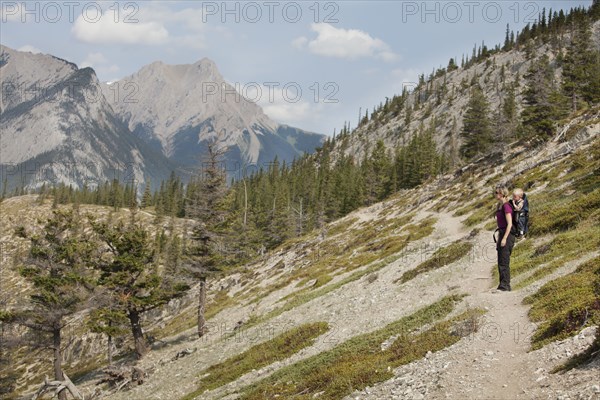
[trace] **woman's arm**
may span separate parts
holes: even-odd
[[[507,226],[503,237],[501,243],[501,247],[504,247],[506,244],[507,239],[511,231],[512,225],[512,213],[505,213],[506,220],[507,222]]]

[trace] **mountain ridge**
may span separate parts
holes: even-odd
[[[232,154],[225,156],[228,165],[264,165],[276,158],[289,162],[309,150],[318,147],[323,143],[325,136],[305,131],[272,121],[257,104],[246,99],[225,81],[213,60],[204,58],[192,64],[169,65],[159,61],[143,67],[137,72],[109,85],[103,85],[103,90],[116,112],[134,133],[171,159],[189,166],[195,161],[190,152],[198,154],[202,152],[202,143],[216,138],[223,147],[230,149]],[[123,87],[128,86],[136,91],[134,102],[116,101],[108,93],[115,85]],[[293,136],[293,141],[285,139]]]
[[[111,106],[107,103],[99,89],[100,84],[92,68],[78,69],[75,64],[47,55],[34,55],[16,51],[4,46],[2,50],[2,85],[16,88],[18,93],[7,93],[1,115],[2,140],[0,144],[0,158],[3,165],[3,174],[8,186],[24,186],[37,189],[43,185],[62,183],[76,187],[93,187],[108,180],[117,179],[138,185],[148,179],[157,183],[167,178],[176,166],[160,155],[148,149],[146,145],[132,136],[125,126],[114,116]],[[45,70],[48,61],[52,68]]]
[[[230,94],[234,89],[226,84],[213,61],[205,57],[193,64],[170,66],[160,60],[144,67],[131,77],[132,81],[116,81],[109,85],[100,83],[92,67],[78,69],[76,64],[50,55],[21,52],[2,45],[0,60],[3,94],[0,106],[2,137],[0,144],[0,162],[2,166],[2,184],[6,183],[7,189],[22,187],[33,189],[46,185],[94,186],[115,179],[135,185],[140,193],[148,179],[155,188],[175,170],[185,182],[201,164],[206,141],[219,137],[221,144],[227,148],[226,158],[229,175],[237,179],[247,166],[259,168],[272,162],[276,158],[289,162],[305,153],[311,152],[323,143],[325,137],[271,121],[258,105],[238,96],[239,101],[201,101],[204,94],[202,86],[221,86]],[[159,98],[168,103],[168,107],[156,103]]]

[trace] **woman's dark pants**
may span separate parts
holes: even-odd
[[[498,255],[498,264],[499,278],[500,282],[498,288],[500,290],[511,291],[510,280],[510,256],[515,243],[515,239],[514,235],[510,234],[507,238],[506,245],[503,247],[501,247],[501,242],[505,232],[504,230],[500,230],[499,233],[498,241],[496,246]]]

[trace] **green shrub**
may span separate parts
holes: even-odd
[[[202,374],[209,374],[200,380],[200,387],[195,391],[185,396],[182,400],[192,399],[204,392],[204,391],[216,388],[233,381],[254,369],[258,369],[271,364],[276,361],[286,359],[304,348],[313,344],[314,339],[328,331],[329,327],[326,322],[316,322],[302,325],[283,333],[272,339],[254,346],[242,353],[210,367],[203,371]]]
[[[519,289],[548,275],[564,265],[567,262],[577,259],[587,252],[593,251],[600,247],[600,225],[593,223],[590,221],[585,221],[585,223],[576,229],[569,230],[558,234],[548,243],[529,250],[530,257],[521,260],[521,264],[516,265],[515,271],[517,275],[526,271],[534,271],[525,277],[512,286],[515,289]],[[511,264],[511,273],[514,267]]]
[[[532,337],[532,348],[537,349],[552,341],[559,340],[577,333],[581,329],[587,325],[600,323],[600,303],[594,292],[594,281],[600,273],[600,257],[596,257],[582,264],[572,273],[549,282],[544,285],[534,294],[525,298],[524,303],[532,305],[528,315],[532,321],[541,323]]]
[[[404,283],[419,275],[442,267],[450,264],[460,259],[469,253],[473,247],[473,243],[468,241],[460,240],[438,250],[428,259],[420,264],[415,268],[404,273],[399,279],[400,283]]]
[[[537,236],[549,233],[567,230],[576,226],[580,222],[584,220],[594,212],[600,208],[600,189],[595,190],[582,196],[575,196],[565,203],[557,204],[548,203],[531,218],[530,231],[530,236]]]
[[[245,400],[283,398],[300,398],[339,399],[355,390],[386,380],[393,376],[391,369],[422,357],[429,351],[437,351],[456,342],[477,328],[476,319],[481,313],[478,309],[467,312],[449,321],[441,322],[421,333],[414,332],[448,315],[462,296],[446,297],[431,305],[417,311],[411,315],[394,322],[379,330],[354,337],[328,351],[323,352],[277,371],[272,375],[244,389],[241,398]],[[394,335],[398,336],[388,349],[382,351],[381,344]],[[464,329],[465,323],[473,328]]]

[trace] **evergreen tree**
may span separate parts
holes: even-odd
[[[554,79],[554,74],[547,55],[543,55],[531,65],[525,77],[526,81],[526,87],[523,94],[524,98],[524,108],[521,114],[524,132],[530,136],[537,136],[547,140],[554,132],[555,128],[555,122],[558,118],[559,114],[556,103],[552,98],[556,96],[556,91],[553,85]]]
[[[571,107],[571,111],[577,111],[578,98],[592,104],[600,101],[600,51],[591,48],[591,32],[590,25],[586,17],[574,29],[572,40],[563,62],[563,79],[562,88],[566,97],[570,99]]]
[[[112,296],[108,293],[104,291],[103,295],[98,297],[99,301],[96,302],[95,307],[91,310],[87,325],[92,332],[106,335],[108,340],[107,343],[107,361],[110,366],[113,362],[113,339],[124,335],[127,331],[127,326],[128,320],[126,314],[120,309]]]
[[[34,290],[30,298],[30,307],[12,316],[13,321],[28,328],[34,333],[37,343],[53,350],[53,363],[54,379],[60,381],[65,380],[62,364],[63,328],[68,324],[68,317],[86,308],[91,291],[91,271],[89,267],[94,254],[95,246],[82,229],[81,220],[78,214],[72,210],[56,209],[46,222],[41,232],[30,236],[31,245],[29,255],[19,269],[19,273],[33,286]],[[66,390],[59,392],[59,399],[66,400]]]
[[[391,182],[390,177],[391,163],[384,144],[382,140],[378,140],[371,154],[365,153],[365,159],[362,165],[364,180],[366,184],[366,201],[368,205],[381,200],[389,195]]]
[[[450,58],[447,68],[447,71],[450,72],[454,71],[454,70],[458,69],[458,66],[457,66],[455,61],[454,58]]]
[[[152,196],[151,189],[150,184],[151,186],[149,179],[146,179],[146,183],[143,195],[142,197],[141,208],[146,208],[152,205]]]
[[[460,133],[458,129],[458,124],[456,118],[457,117],[453,117],[451,129],[449,133],[450,137],[449,142],[447,148],[447,153],[446,157],[448,161],[448,165],[450,168],[454,168],[458,166],[460,162],[460,154],[459,139]]]
[[[198,294],[197,328],[198,336],[203,337],[207,331],[205,316],[207,280],[211,273],[215,273],[221,269],[220,260],[221,256],[219,246],[222,242],[220,226],[224,219],[224,210],[222,205],[226,192],[225,172],[221,166],[224,149],[219,148],[217,141],[213,140],[207,143],[207,152],[200,172],[196,178],[196,188],[193,198],[189,198],[186,207],[186,215],[196,221],[191,238],[193,243],[188,249],[187,259],[188,263],[187,269],[200,284]]]
[[[507,23],[506,30],[505,39],[503,47],[504,52],[505,51],[511,50],[510,28],[509,23],[508,25]]]
[[[510,84],[505,91],[505,96],[502,100],[501,105],[498,111],[496,122],[496,131],[499,135],[499,140],[503,141],[507,138],[514,137],[517,131],[518,125],[518,115],[516,98],[514,85]]]
[[[183,295],[189,287],[179,282],[167,282],[159,273],[157,267],[153,262],[154,256],[154,251],[151,237],[144,227],[136,221],[136,210],[132,208],[130,221],[126,224],[121,221],[113,225],[103,222],[97,222],[91,219],[92,229],[106,246],[110,257],[102,257],[100,262],[96,266],[100,273],[98,283],[111,297],[110,306],[103,310],[110,315],[109,321],[118,321],[127,318],[129,322],[131,331],[133,337],[136,356],[141,359],[148,351],[148,344],[143,333],[141,318],[144,313],[162,306],[172,299]]]
[[[490,149],[492,142],[492,135],[491,124],[489,118],[489,106],[484,94],[479,86],[475,86],[472,90],[463,121],[462,135],[464,140],[461,150],[462,155],[468,159],[472,158],[476,155],[485,153]]]
[[[422,182],[436,175],[441,170],[440,157],[437,152],[435,140],[434,141],[436,119],[432,118],[429,126],[426,130],[422,125],[421,130],[421,141],[420,139],[421,146],[420,155],[421,160],[420,165],[421,174],[420,180]]]
[[[108,201],[108,205],[112,206],[116,210],[124,205],[124,189],[120,183],[117,179],[113,179],[111,183]]]
[[[166,273],[165,279],[171,279],[175,276],[179,276],[179,270],[181,265],[182,247],[182,240],[179,235],[175,231],[173,220],[170,225],[170,236],[168,246],[166,252],[166,258],[165,262],[167,275]]]

